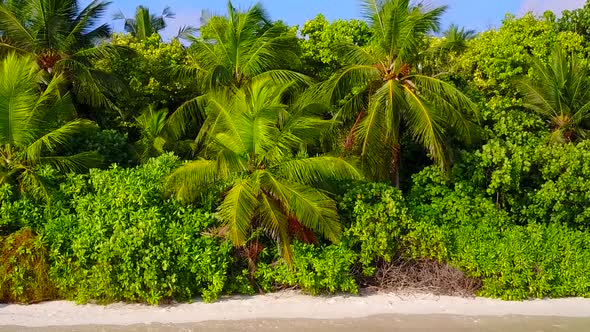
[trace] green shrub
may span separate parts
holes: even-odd
[[[480,218],[499,227],[514,223],[507,211],[499,208],[499,204],[482,189],[471,185],[469,181],[451,181],[446,178],[437,167],[429,167],[413,176],[414,186],[410,193],[409,200],[413,216],[420,219],[426,219],[430,222],[439,225],[459,225],[467,223],[477,223]]]
[[[42,238],[34,234],[30,228],[25,228],[6,237],[0,238],[0,302],[8,302],[29,303],[55,299],[56,293],[56,289],[50,280],[48,275],[49,267],[47,260],[47,250],[44,242]]]
[[[590,233],[573,230],[561,224],[514,226],[502,231],[484,224],[479,226],[466,226],[455,231],[453,235],[456,251],[452,253],[451,260],[453,264],[466,272],[468,276],[480,278],[483,282],[483,287],[479,293],[480,296],[496,297],[508,300],[520,300],[530,298],[561,297],[590,297]]]
[[[412,192],[411,209],[415,222],[403,239],[405,255],[415,259],[422,258],[434,259],[447,262],[463,271],[467,276],[481,279],[484,283],[479,295],[510,300],[519,300],[532,298],[581,296],[590,297],[590,233],[572,229],[560,223],[517,225],[506,211],[497,208],[494,202],[476,190],[461,183],[451,183],[444,180],[435,169],[427,169],[414,177],[416,186]]]
[[[382,261],[390,262],[397,253],[399,239],[411,221],[404,198],[399,190],[387,185],[378,183],[367,183],[354,186],[347,191],[340,202],[340,208],[344,216],[344,221],[347,225],[341,240],[344,247],[358,254],[358,259],[362,266],[364,276],[370,276],[374,275],[377,264]]]
[[[181,78],[171,68],[187,63],[187,54],[186,49],[179,40],[175,39],[167,43],[162,41],[159,35],[155,34],[143,40],[138,40],[130,35],[114,34],[111,41],[113,45],[128,48],[134,52],[123,52],[96,66],[114,74],[128,86],[128,92],[117,95],[114,101],[118,108],[119,112],[104,113],[97,122],[102,126],[108,128],[128,128],[133,125],[135,117],[139,116],[147,106],[153,105],[155,109],[165,109],[174,110],[185,102],[199,95],[197,90],[198,82],[191,74]]]
[[[352,273],[353,267],[357,260],[357,254],[349,249],[342,245],[317,246],[295,242],[293,246],[294,259],[291,269],[283,260],[272,263],[259,263],[255,274],[258,285],[265,291],[272,291],[277,288],[299,286],[304,291],[313,295],[324,293],[334,293],[339,292],[358,293],[358,284]],[[272,257],[279,257],[276,253]]]
[[[96,128],[73,138],[69,147],[67,153],[72,154],[76,154],[85,151],[97,151],[103,158],[103,165],[108,166],[113,164],[117,164],[123,167],[130,167],[133,163],[134,159],[131,147],[128,141],[128,134],[119,132],[111,129],[107,130],[100,130]]]
[[[552,144],[539,149],[537,163],[542,183],[539,188],[528,193],[530,204],[524,207],[522,215],[529,220],[534,220],[540,223],[563,223],[590,231],[590,141],[583,141],[577,144],[570,143],[566,145]]]
[[[154,304],[170,299],[189,300],[196,296],[201,296],[207,301],[214,300],[223,291],[227,278],[227,271],[232,261],[230,243],[202,234],[217,224],[213,215],[191,207],[182,206],[176,201],[163,199],[161,195],[161,180],[179,161],[171,155],[164,155],[136,169],[124,169],[114,166],[107,171],[94,170],[88,175],[71,176],[62,186],[62,193],[68,205],[64,205],[46,225],[45,232],[51,247],[51,276],[63,296],[81,302],[96,300],[104,303],[121,300]]]
[[[345,292],[358,293],[360,278],[375,276],[376,268],[383,262],[389,262],[396,256],[399,237],[410,222],[409,216],[401,191],[384,184],[374,183],[351,183],[344,185],[345,194],[340,200],[340,212],[345,229],[339,244],[325,245],[310,245],[297,242],[293,245],[294,259],[292,268],[278,259],[276,249],[263,249],[255,275],[259,287],[266,291],[271,291],[278,288],[298,286],[310,294]]]
[[[8,235],[24,227],[31,227],[36,230],[41,229],[45,221],[45,206],[38,203],[26,197],[17,200],[14,196],[13,187],[7,184],[0,186],[0,236],[4,235]]]

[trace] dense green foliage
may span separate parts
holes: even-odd
[[[92,66],[97,61],[114,57],[126,51],[111,44],[98,44],[101,40],[110,36],[109,24],[96,25],[109,6],[109,2],[99,0],[93,1],[84,7],[75,0],[56,0],[47,5],[41,0],[15,0],[1,2],[0,11],[0,34],[2,38],[0,45],[0,55],[13,52],[34,58],[48,76],[62,76],[70,83],[68,87],[78,102],[82,105],[106,108],[117,108],[110,99],[124,88],[112,74]]]
[[[55,298],[56,292],[55,286],[49,276],[49,266],[47,256],[47,250],[45,242],[41,237],[35,235],[30,228],[25,228],[6,237],[0,237],[0,300],[8,302],[29,303],[38,302]]]
[[[111,35],[107,25],[97,25],[109,3],[95,0],[83,8],[76,0],[51,0],[52,7],[39,0],[0,1],[0,301],[28,303],[53,299],[107,303],[120,300],[156,304],[200,298],[210,302],[225,294],[252,294],[296,287],[311,294],[359,292],[362,286],[378,284],[394,264],[444,266],[481,285],[476,295],[518,300],[547,297],[590,296],[590,81],[589,6],[562,13],[507,15],[499,28],[478,33],[452,25],[442,34],[439,22],[446,8],[419,5],[407,0],[363,0],[365,19],[328,22],[322,14],[298,28],[271,19],[261,4],[238,10],[229,1],[226,16],[203,15],[198,35],[191,27],[181,31],[185,41],[163,39],[159,34],[173,15],[169,9],[157,16],[141,5],[134,18],[125,19],[126,34]]]
[[[573,10],[566,10],[562,12],[560,17],[558,21],[558,29],[561,31],[571,31],[576,33],[584,37],[586,46],[590,38],[590,25],[588,24],[590,21],[590,2],[586,1],[585,5],[581,8]]]
[[[341,200],[340,207],[345,225],[345,230],[341,237],[340,243],[320,247],[298,243],[294,245],[294,261],[292,270],[287,269],[287,264],[275,266],[263,263],[259,265],[256,275],[261,287],[266,290],[271,290],[273,286],[293,286],[298,285],[311,294],[343,292],[357,293],[359,289],[359,282],[362,278],[374,276],[380,263],[391,261],[397,253],[400,236],[411,220],[407,207],[400,191],[383,184],[366,183],[348,184],[347,189]]]
[[[130,301],[143,301],[156,304],[165,299],[174,298],[188,300],[198,295],[207,300],[215,299],[223,289],[230,260],[231,245],[201,234],[216,224],[212,214],[193,208],[181,206],[178,202],[161,199],[161,179],[177,165],[177,158],[167,155],[159,159],[150,161],[138,169],[123,169],[116,167],[106,171],[93,171],[87,176],[83,175],[70,177],[62,184],[63,206],[51,208],[53,215],[46,225],[44,232],[50,244],[51,274],[61,294],[67,298],[73,298],[79,301],[94,299],[107,302],[122,299]]]
[[[118,111],[110,113],[101,119],[105,127],[114,128],[125,126],[132,126],[135,118],[139,116],[143,110],[150,106],[156,109],[165,109],[174,110],[186,101],[192,99],[200,94],[195,80],[189,78],[180,80],[172,74],[170,67],[184,65],[187,61],[187,52],[178,40],[174,40],[168,43],[163,42],[158,34],[154,34],[144,39],[138,40],[128,35],[114,35],[111,42],[115,45],[128,48],[134,52],[98,64],[110,70],[121,80],[125,82],[128,87],[127,93],[116,96]]]
[[[425,9],[406,0],[400,0],[383,2],[363,0],[373,39],[366,49],[349,41],[338,46],[338,50],[343,54],[344,67],[338,71],[318,89],[319,95],[334,105],[352,93],[356,94],[342,105],[339,117],[348,122],[354,122],[347,141],[347,148],[358,147],[366,173],[372,178],[378,180],[391,179],[399,188],[402,147],[402,139],[406,137],[422,146],[432,158],[444,169],[449,165],[448,139],[447,133],[453,133],[455,139],[468,142],[475,136],[472,121],[476,116],[476,109],[471,100],[452,84],[442,80],[436,75],[429,75],[420,71],[421,55],[426,47],[423,39],[426,34],[438,31],[440,17],[446,8]]]
[[[289,225],[294,224],[314,231],[336,243],[341,233],[336,204],[329,196],[314,187],[331,180],[358,179],[362,177],[354,166],[340,158],[325,156],[305,158],[306,151],[301,147],[307,143],[313,143],[319,136],[321,128],[328,123],[314,114],[317,104],[296,101],[289,107],[281,102],[289,90],[289,86],[276,85],[267,79],[252,84],[249,89],[234,90],[231,94],[221,93],[208,97],[206,109],[207,117],[199,135],[203,145],[203,159],[190,162],[177,169],[167,180],[167,184],[178,199],[192,202],[212,185],[228,182],[228,189],[217,213],[223,223],[224,231],[234,244],[240,246],[245,245],[253,231],[260,227],[280,245],[280,251],[287,261],[291,261]]]
[[[408,238],[411,257],[429,257],[434,259],[447,261],[465,271],[468,275],[482,279],[483,287],[480,291],[479,295],[514,300],[531,298],[580,296],[589,298],[587,258],[590,253],[588,243],[590,237],[587,232],[574,229],[563,223],[540,219],[545,225],[531,221],[525,225],[519,225],[515,223],[512,216],[504,211],[498,211],[493,202],[483,194],[463,183],[453,183],[445,181],[436,170],[429,169],[415,176],[416,186],[412,193],[411,209],[414,213],[416,222]]]
[[[60,91],[61,76],[52,78],[44,90],[40,91],[38,84],[40,70],[36,63],[28,57],[21,57],[11,54],[4,58],[0,63],[0,136],[0,185],[7,183],[17,185],[21,192],[28,192],[36,198],[47,199],[49,190],[44,177],[39,174],[38,169],[45,165],[54,167],[62,172],[79,171],[97,165],[100,161],[100,156],[92,152],[84,152],[68,156],[58,155],[59,150],[70,140],[83,131],[93,127],[93,123],[87,120],[75,119],[75,115],[69,94],[62,95]]]
[[[352,43],[356,45],[363,46],[370,42],[371,34],[368,26],[364,21],[358,20],[339,20],[329,23],[324,16],[320,14],[315,18],[305,23],[300,31],[303,38],[299,41],[302,53],[301,56],[304,66],[303,70],[310,76],[316,77],[321,80],[328,79],[334,71],[339,69],[345,65],[344,59],[340,53],[334,51],[335,46],[345,43]]]

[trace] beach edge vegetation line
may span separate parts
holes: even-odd
[[[253,294],[297,287],[308,294],[357,293],[364,287],[398,290],[403,287],[449,295],[473,295],[513,300],[553,297],[590,297],[590,101],[589,96],[590,36],[583,23],[590,14],[590,4],[572,11],[518,17],[508,14],[499,28],[477,33],[454,25],[442,32],[440,21],[447,8],[406,0],[363,0],[364,19],[328,21],[320,14],[300,28],[273,20],[261,4],[239,9],[228,1],[225,15],[203,13],[199,30],[187,26],[168,42],[158,34],[175,18],[170,7],[159,15],[139,3],[134,17],[115,16],[125,33],[112,34],[108,24],[101,24],[111,2],[96,0],[83,7],[78,0],[0,0],[0,302],[32,303],[58,299],[102,303],[121,301],[158,304],[199,299],[209,303],[224,295]]]

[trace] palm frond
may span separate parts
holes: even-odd
[[[465,28],[460,28],[456,24],[451,24],[444,33],[444,37],[441,43],[437,48],[436,51],[440,53],[446,52],[459,53],[463,53],[468,47],[468,41],[472,40],[478,33],[474,30],[465,30]]]
[[[199,135],[208,137],[208,143],[217,140],[219,143],[218,134],[228,135],[233,142],[232,147],[232,151],[241,151],[245,152],[250,150],[248,142],[245,140],[248,130],[241,125],[244,124],[249,127],[253,125],[247,121],[248,119],[247,115],[243,113],[246,109],[236,107],[236,103],[240,101],[239,96],[234,97],[232,101],[227,100],[227,95],[220,94],[214,97],[209,96],[208,100],[207,111],[215,120],[207,127],[202,128],[201,131],[206,130],[207,132],[203,134],[199,133]],[[242,94],[242,98],[246,97]]]
[[[99,21],[106,12],[111,2],[99,1],[91,1],[84,9],[82,9],[72,21],[68,32],[63,36],[64,48],[73,49],[77,49],[83,46],[88,47],[92,46],[101,39],[109,37],[111,33],[109,25],[104,24],[98,25]],[[76,13],[76,6],[67,8],[68,9]]]
[[[571,121],[574,126],[580,126],[582,122],[589,118],[590,118],[590,98],[587,98],[587,103],[583,105],[578,109],[577,110],[573,116],[572,115]]]
[[[310,85],[312,80],[309,76],[294,71],[288,70],[277,69],[275,70],[267,70],[253,77],[251,81],[266,81],[270,79],[272,81],[278,85],[293,83],[297,82],[296,83],[300,85],[305,86]]]
[[[189,41],[197,34],[198,30],[198,28],[189,25],[185,25],[180,27],[175,37],[176,38]]]
[[[176,18],[176,14],[172,11],[171,7],[167,6],[163,9],[161,17],[165,18],[169,18],[172,19]]]
[[[328,81],[318,86],[316,94],[318,99],[319,98],[324,95],[330,103],[333,104],[346,97],[353,89],[365,86],[369,82],[380,78],[378,70],[373,65],[352,65],[346,67],[339,71]]]
[[[538,59],[530,58],[533,68],[533,77],[518,77],[513,83],[523,97],[523,106],[537,113],[554,126],[551,141],[566,142],[576,135],[582,134],[584,122],[590,113],[590,83],[587,78],[589,72],[588,67],[579,65],[579,59],[574,55],[568,56],[561,48],[555,48],[553,52],[549,64],[545,65]]]
[[[178,168],[170,175],[167,177],[165,187],[171,191],[177,199],[188,202],[194,201],[204,191],[212,184],[219,180],[223,180],[222,175],[218,171],[218,166],[216,161],[204,160],[197,160],[195,161],[189,162]]]
[[[342,43],[344,44],[335,45],[335,52],[342,55],[343,61],[345,61],[344,65],[350,66],[351,65],[357,65],[374,66],[382,61],[374,54],[370,51],[376,52],[368,47],[361,47],[355,44],[351,43]]]
[[[294,217],[304,226],[318,233],[333,242],[338,242],[342,231],[337,211],[335,202],[317,189],[300,184],[286,183],[276,179],[268,190],[274,198],[280,201],[281,205],[285,207],[290,215]],[[287,200],[280,200],[282,196]]]
[[[0,31],[2,31],[4,35],[9,36],[10,42],[6,46],[10,45],[16,49],[23,50],[30,52],[35,49],[36,39],[31,33],[24,23],[20,20],[10,8],[4,5],[0,5]]]
[[[479,112],[476,104],[455,87],[449,83],[429,76],[419,75],[412,75],[412,80],[423,96],[438,107],[444,115],[449,126],[456,130],[457,137],[468,143],[478,136],[477,131],[477,127],[473,121],[479,119]]]
[[[30,194],[34,199],[45,201],[49,201],[50,199],[49,185],[46,180],[34,171],[29,169],[26,169],[20,173],[18,177],[19,186],[18,186],[21,192]]]
[[[37,163],[41,156],[43,151],[54,152],[59,148],[71,142],[73,137],[86,130],[96,127],[95,123],[91,121],[82,119],[77,119],[65,124],[59,128],[47,133],[30,144],[26,149],[27,158],[30,163],[33,164]]]
[[[46,122],[55,123],[61,121],[70,119],[75,113],[75,108],[73,104],[69,92],[62,96],[61,92],[62,84],[65,82],[60,74],[60,76],[53,76],[39,96],[35,104],[31,110],[27,125],[31,127],[43,128],[46,124]]]
[[[164,153],[165,146],[168,142],[166,138],[167,120],[168,110],[161,110],[157,111],[151,106],[144,110],[140,116],[136,118],[136,123],[141,131],[141,137],[140,141],[136,143],[137,150],[140,156],[140,160],[144,161],[150,158]]]
[[[292,182],[300,183],[309,185],[320,184],[332,180],[339,180],[352,179],[361,180],[362,176],[359,170],[354,166],[345,160],[341,158],[325,156],[315,157],[289,161],[278,165],[277,170],[283,177]]]
[[[406,107],[406,101],[402,92],[399,84],[391,80],[384,84],[375,92],[370,101],[366,116],[360,120],[357,128],[353,128],[353,135],[359,142],[361,151],[361,155],[364,169],[375,178],[382,179],[386,178],[390,173],[391,158],[397,159],[399,157],[391,152],[399,148],[400,140],[401,113],[404,107]]]
[[[108,7],[113,3],[111,1],[93,0],[84,8],[79,12],[77,16],[74,20],[74,26],[78,27],[83,22],[83,28],[79,29],[73,29],[73,31],[83,31],[81,32],[86,33],[94,27],[98,25],[104,15],[108,11]],[[73,9],[77,11],[76,5]]]
[[[34,79],[38,70],[36,65],[31,58],[25,57],[21,58],[14,54],[10,54],[0,62],[0,68],[0,104],[0,143],[13,145],[21,148],[26,146],[33,140],[34,132],[26,125],[29,121],[33,109],[38,100],[37,89]]]
[[[386,28],[384,19],[382,15],[382,11],[383,1],[381,0],[363,0],[362,3],[366,20],[374,27],[375,27],[379,35],[378,38],[385,38],[385,32]]]
[[[102,164],[103,160],[102,156],[95,152],[84,152],[75,155],[65,156],[58,156],[40,157],[37,162],[39,164],[47,164],[52,166],[64,173],[85,171],[89,169],[94,167],[98,167]]]
[[[235,246],[241,246],[245,244],[251,227],[251,223],[255,213],[259,205],[259,194],[248,180],[237,180],[232,187],[227,193],[223,201],[218,209],[218,216],[228,228],[228,236]]]
[[[188,128],[188,125],[204,118],[205,109],[207,101],[207,96],[199,96],[188,101],[183,104],[172,113],[168,119],[168,128],[170,132],[175,139],[180,139],[186,132]]]
[[[221,178],[231,178],[233,174],[237,174],[245,172],[248,170],[248,163],[247,156],[241,155],[229,149],[223,149],[217,153],[215,160],[217,164],[218,173]]]
[[[533,81],[529,78],[520,77],[520,78],[515,79],[513,83],[518,90],[522,94],[525,101],[524,104],[525,107],[530,109],[545,117],[552,117],[557,115],[560,113],[554,109],[552,105],[553,101],[547,100],[548,94],[544,92],[546,91],[545,88],[542,88],[535,85]]]
[[[117,106],[113,103],[107,94],[109,90],[105,88],[97,78],[97,73],[83,63],[70,59],[66,59],[59,61],[56,67],[56,73],[68,72],[73,74],[75,78],[73,82],[72,90],[79,102],[94,106],[105,107],[114,110],[119,110]]]
[[[259,215],[262,226],[267,232],[271,238],[275,240],[279,245],[281,256],[289,263],[291,263],[293,259],[293,255],[290,243],[288,224],[288,218],[283,212],[277,201],[265,195],[260,195],[260,201],[257,213]]]
[[[421,97],[414,91],[410,87],[404,86],[406,92],[407,100],[406,116],[408,120],[409,128],[414,138],[427,149],[431,156],[444,170],[448,165],[447,152],[445,148],[444,125],[444,121],[440,112],[439,108],[435,107]]]

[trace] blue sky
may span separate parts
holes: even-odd
[[[507,11],[519,15],[529,10],[539,13],[549,10],[556,12],[567,9],[581,8],[586,0],[428,0],[425,2],[435,5],[448,5],[449,9],[443,18],[443,25],[454,23],[471,29],[480,30],[498,26]],[[260,0],[275,20],[281,19],[291,25],[299,25],[321,13],[331,20],[338,19],[361,18],[360,0]],[[169,22],[169,27],[163,35],[167,36],[174,35],[180,26],[187,25],[198,26],[200,14],[203,9],[211,10],[215,14],[221,14],[225,13],[226,0],[113,0],[109,17],[120,10],[127,16],[132,16],[137,5],[146,5],[152,10],[159,13],[166,6],[170,6],[176,14],[176,19]],[[234,5],[240,8],[246,8],[256,2],[255,0],[233,0]],[[122,22],[112,22],[116,31],[122,30]],[[83,4],[89,0],[82,0]]]

